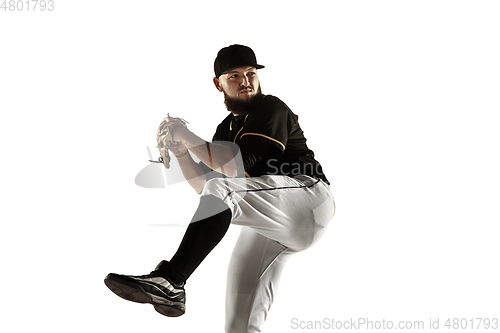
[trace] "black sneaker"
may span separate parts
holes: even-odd
[[[182,316],[185,312],[185,298],[184,282],[179,283],[175,283],[166,275],[162,267],[169,262],[163,261],[150,274],[139,276],[121,275],[113,273],[108,274],[104,280],[107,287],[117,295],[126,300],[139,303],[149,303],[153,305],[156,311],[166,316],[173,317]]]

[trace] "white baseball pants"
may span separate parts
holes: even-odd
[[[232,254],[228,270],[226,296],[226,320],[225,329],[226,333],[250,333],[261,332],[260,327],[264,322],[276,294],[281,273],[285,264],[292,254],[307,249],[320,239],[334,214],[335,206],[329,184],[305,175],[293,176],[265,176],[242,179],[212,179],[207,182],[202,195],[215,195],[228,204],[232,213],[232,223],[243,227]]]

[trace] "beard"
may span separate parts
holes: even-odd
[[[260,85],[255,95],[248,99],[244,100],[239,99],[228,96],[225,91],[223,91],[224,95],[224,103],[228,111],[232,112],[238,115],[243,115],[248,114],[253,112],[260,101],[264,96],[262,93]]]

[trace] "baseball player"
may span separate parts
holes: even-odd
[[[129,301],[152,304],[158,313],[173,317],[185,314],[185,283],[204,259],[224,236],[230,224],[241,225],[242,229],[232,254],[227,275],[225,331],[233,333],[259,332],[273,302],[284,265],[293,254],[308,248],[321,238],[334,214],[334,203],[329,183],[313,153],[308,147],[296,115],[278,97],[262,94],[257,70],[265,67],[258,64],[254,52],[248,46],[232,45],[219,50],[214,64],[215,76],[213,80],[216,89],[224,94],[225,105],[230,113],[218,126],[211,142],[207,142],[190,131],[182,119],[168,116],[159,126],[157,140],[163,161],[168,168],[168,149],[174,154],[188,183],[200,194],[200,203],[176,253],[168,260],[164,260],[149,274],[137,276],[108,273],[104,282],[115,294]],[[202,162],[194,162],[193,154]]]

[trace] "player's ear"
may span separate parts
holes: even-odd
[[[218,78],[214,77],[213,80],[215,87],[216,85],[217,90],[221,92],[223,91],[222,87]]]

